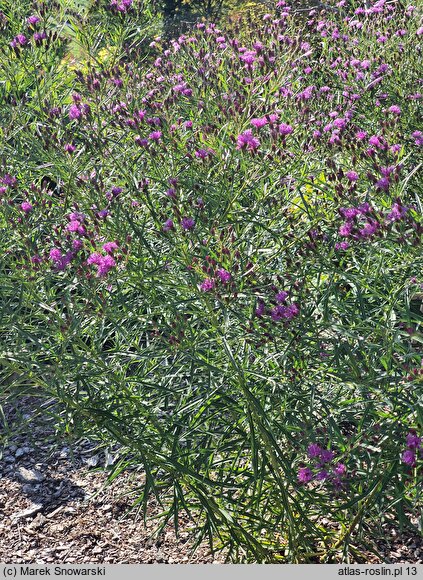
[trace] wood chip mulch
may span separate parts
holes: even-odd
[[[50,423],[38,417],[26,424],[25,429],[10,439],[8,446],[0,450],[0,563],[62,564],[73,563],[219,563],[223,561],[221,557],[211,555],[207,545],[192,552],[193,541],[188,522],[180,521],[179,538],[170,524],[158,538],[151,537],[158,524],[152,521],[145,523],[133,511],[126,515],[134,499],[131,495],[142,482],[142,474],[122,473],[106,488],[107,472],[101,467],[104,463],[104,453],[98,451],[92,441],[82,440],[70,448],[56,435]],[[21,400],[20,411],[26,421],[31,417],[31,399]],[[8,418],[13,421],[16,410],[11,409]],[[150,510],[153,514],[159,510],[153,503]]]

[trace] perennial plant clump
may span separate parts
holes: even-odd
[[[60,424],[69,432],[80,432],[122,446],[110,477],[129,467],[139,466],[145,473],[136,503],[148,517],[148,497],[155,496],[162,507],[160,525],[189,516],[199,543],[205,538],[234,561],[303,562],[359,561],[384,521],[392,520],[418,534],[421,530],[423,282],[421,167],[421,16],[419,8],[407,2],[343,0],[300,13],[282,0],[262,17],[245,16],[219,24],[201,22],[174,40],[160,38],[160,23],[147,0],[104,0],[83,4],[0,0],[0,393],[3,401],[26,394],[61,402]]]

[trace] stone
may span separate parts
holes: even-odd
[[[45,476],[41,472],[34,469],[28,469],[24,467],[19,467],[17,473],[18,478],[24,483],[39,483],[45,480]]]
[[[34,486],[31,484],[23,484],[22,487],[23,494],[24,493],[28,495],[34,492]]]
[[[85,460],[85,462],[88,467],[96,467],[99,463],[100,459],[99,455],[95,455]]]
[[[18,458],[28,454],[32,452],[32,449],[29,447],[25,447],[18,448],[15,453],[15,457]]]

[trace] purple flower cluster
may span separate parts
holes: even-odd
[[[88,116],[91,111],[91,106],[87,103],[82,103],[81,96],[77,93],[72,94],[73,104],[69,108],[68,116],[70,120],[81,120],[84,116]]]
[[[50,249],[49,256],[50,260],[52,263],[55,270],[60,271],[65,270],[72,260],[75,254],[71,251],[66,252],[66,254],[62,254],[61,250],[57,248]]]
[[[104,277],[108,274],[110,270],[116,266],[116,262],[114,258],[109,254],[103,255],[97,252],[93,252],[87,259],[87,264],[91,265],[95,265],[97,268],[97,277]]]
[[[259,148],[260,144],[260,140],[252,134],[252,130],[248,129],[239,135],[237,139],[237,149],[246,149],[251,152],[255,151]]]
[[[28,41],[27,37],[23,34],[19,34],[10,42],[10,46],[13,48],[17,48],[22,47],[26,45]]]
[[[297,476],[300,483],[305,484],[314,481],[325,481],[337,488],[341,487],[346,476],[347,472],[346,466],[342,463],[336,461],[336,454],[332,450],[323,448],[316,443],[312,443],[308,447],[307,455],[312,465],[300,467]]]
[[[215,276],[211,279],[210,277],[205,279],[200,286],[200,290],[204,292],[208,292],[214,289],[219,281],[223,285],[227,284],[231,281],[232,277],[228,271],[223,268],[219,268],[215,272]]]
[[[406,445],[407,449],[402,453],[401,458],[403,463],[410,467],[415,467],[417,464],[417,459],[419,454],[423,458],[422,438],[418,436],[414,431],[408,433],[406,440]]]
[[[297,303],[293,302],[288,302],[289,293],[285,291],[277,291],[272,301],[274,305],[267,307],[265,303],[262,299],[259,300],[254,314],[259,318],[268,315],[273,322],[277,322],[281,321],[285,322],[289,322],[299,315],[300,309]]]
[[[356,207],[351,207],[347,208],[343,207],[339,208],[339,213],[345,220],[343,224],[339,227],[338,232],[341,237],[346,238],[346,240],[335,245],[336,249],[346,250],[350,245],[349,240],[366,240],[373,237],[377,233],[389,230],[395,222],[405,221],[410,208],[402,204],[401,200],[398,198],[393,202],[389,211],[385,212],[378,212],[366,202]],[[411,218],[408,225],[415,229],[414,221]]]
[[[110,4],[110,8],[115,11],[119,13],[125,14],[132,7],[133,1],[134,0],[111,0]]]
[[[21,208],[23,212],[27,214],[31,212],[33,209],[33,207],[31,203],[27,202],[23,202],[21,205]]]

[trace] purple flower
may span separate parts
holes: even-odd
[[[389,177],[395,170],[396,169],[395,166],[389,166],[385,167],[380,167],[380,173],[385,177]]]
[[[320,456],[322,452],[322,448],[317,444],[313,443],[309,445],[308,448],[307,452],[310,459],[316,458]]]
[[[117,243],[113,241],[114,242],[105,242],[107,243],[103,244],[102,248],[107,254],[112,253],[119,248]]]
[[[38,46],[42,43],[41,42],[47,38],[47,34],[44,30],[41,32],[34,32],[34,36],[33,36],[35,44]]]
[[[383,149],[384,145],[379,136],[375,135],[374,135],[369,138],[369,144],[380,149]]]
[[[260,145],[259,139],[253,136],[252,130],[247,130],[240,134],[237,139],[237,149],[242,149],[246,148],[250,151],[256,151]]]
[[[60,250],[56,248],[53,248],[49,253],[49,257],[52,262],[56,264],[61,260],[62,256],[62,254]]]
[[[29,25],[33,25],[37,24],[40,20],[40,18],[39,17],[35,15],[32,15],[27,18],[27,22]]]
[[[265,305],[263,301],[259,301],[259,302],[256,308],[255,313],[258,318],[262,317],[265,312]]]
[[[63,256],[60,250],[56,248],[54,248],[50,251],[49,256],[50,260],[52,261],[56,269],[60,271],[65,269],[70,262],[73,256],[73,252],[67,252],[65,256]]]
[[[226,270],[222,268],[217,270],[217,274],[221,281],[221,282],[225,284],[230,281],[231,277],[231,274]]]
[[[299,313],[299,307],[294,303],[288,306],[278,305],[271,310],[271,317],[275,322],[279,321],[283,319],[290,321]]]
[[[337,118],[333,121],[333,125],[337,128],[342,130],[346,128],[347,122],[345,118]]]
[[[240,55],[240,59],[249,67],[251,67],[254,62],[256,61],[257,53],[254,51],[247,51]]]
[[[195,151],[195,156],[200,159],[205,160],[203,159],[207,158],[208,154],[207,150],[203,149],[198,149],[200,150]]]
[[[206,278],[200,286],[201,291],[208,292],[212,290],[215,286],[215,282],[213,279],[209,278]]]
[[[65,144],[64,149],[65,151],[69,153],[73,153],[76,149],[76,147],[72,144]]]
[[[394,202],[391,208],[391,212],[387,215],[387,219],[393,221],[397,221],[403,218],[406,213],[407,213],[408,209],[407,207],[403,206],[399,203],[398,202]]]
[[[51,118],[56,118],[60,116],[60,113],[61,111],[59,107],[52,107],[49,111],[49,113],[48,113]]]
[[[350,246],[350,245],[348,242],[344,241],[343,242],[337,243],[335,245],[335,249],[338,250],[343,250],[343,251],[347,250]]]
[[[281,303],[286,301],[285,300],[288,298],[288,293],[285,291],[281,291],[277,293],[275,297],[277,302]]]
[[[71,220],[69,224],[67,226],[67,230],[74,233],[77,232],[81,234],[84,234],[86,230],[85,230],[84,226],[81,225],[80,221],[76,220]]]
[[[35,32],[33,36],[34,42],[38,45],[40,45],[43,40],[47,39],[47,35],[45,31],[41,31],[43,32]]]
[[[85,221],[86,217],[86,216],[84,213],[77,211],[73,212],[71,212],[68,216],[68,218],[70,221],[75,220],[77,220],[81,222]]]
[[[332,133],[330,138],[329,141],[330,144],[340,144],[341,142],[340,137],[339,139],[338,131],[337,133],[336,131]]]
[[[360,212],[357,208],[351,207],[353,208],[343,208],[343,207],[339,209],[339,213],[345,218],[348,220],[352,220],[355,217],[360,214]]]
[[[111,0],[110,5],[111,8],[119,12],[123,13],[123,14],[127,12],[131,6],[133,0],[123,0],[119,3],[118,4],[118,0]]]
[[[298,93],[296,98],[299,100],[309,100],[312,98],[313,94],[313,93],[316,88],[315,86],[307,86],[302,92]]]
[[[100,253],[96,252],[94,253],[93,253],[88,257],[87,262],[90,265],[94,264],[95,265],[99,265],[101,262],[103,257]]]
[[[366,139],[367,137],[367,132],[362,130],[358,130],[360,131],[357,131],[355,137],[356,135],[357,140],[362,141]]]
[[[346,174],[348,180],[352,182],[356,182],[357,181],[359,177],[357,173],[354,171],[348,171]]]
[[[359,214],[364,215],[370,213],[371,213],[372,209],[369,203],[368,202],[364,202],[364,203],[359,205],[357,209],[358,209]]]
[[[291,320],[296,316],[299,314],[299,308],[297,304],[296,303],[292,303],[292,304],[288,306],[286,314],[286,318],[289,320]]]
[[[388,111],[393,114],[395,115],[399,115],[401,114],[401,110],[399,106],[397,105],[393,105],[389,107]]]
[[[27,214],[32,211],[33,207],[31,203],[27,202],[23,202],[21,205],[21,208],[23,212]]]
[[[278,128],[279,130],[279,132],[282,136],[286,136],[292,133],[293,132],[293,128],[289,124],[283,123],[281,123]]]
[[[406,438],[406,443],[408,448],[411,449],[416,449],[421,447],[422,439],[423,438],[418,437],[415,433],[409,432]]]
[[[162,133],[159,131],[154,131],[149,134],[149,138],[150,140],[158,142],[161,138],[162,137]]]
[[[326,470],[324,469],[320,471],[319,471],[316,476],[316,479],[320,481],[323,481],[328,478],[329,474],[330,473]]]
[[[390,186],[390,181],[388,177],[382,177],[381,179],[376,182],[376,187],[381,190],[384,191],[388,191]]]
[[[254,118],[250,121],[252,125],[256,128],[260,128],[268,124],[268,121],[265,116],[261,118]]]
[[[271,310],[271,317],[273,321],[277,322],[281,320],[282,318],[286,318],[287,308],[288,307],[278,305]]]
[[[174,228],[174,224],[172,220],[171,219],[167,219],[163,226],[163,230],[166,232],[167,232]]]
[[[359,232],[362,237],[369,237],[375,234],[379,227],[379,225],[377,221],[373,220],[369,220],[365,225]]]
[[[195,156],[199,159],[203,160],[210,156],[216,155],[215,154],[215,153],[212,149],[208,148],[210,149],[200,149],[195,151]]]
[[[148,145],[148,139],[144,138],[142,138],[138,135],[136,136],[135,136],[134,140],[137,145],[141,147],[147,147]]]
[[[339,233],[341,236],[346,237],[350,236],[353,228],[353,223],[349,221],[345,223],[339,228]]]
[[[307,467],[303,468],[298,469],[298,475],[297,475],[299,483],[306,483],[310,482],[313,478],[313,475],[311,470]]]
[[[407,451],[404,451],[401,457],[402,462],[411,467],[414,467],[416,464],[415,454],[414,451],[410,450],[405,450]]]
[[[82,116],[82,112],[79,107],[75,104],[74,104],[70,106],[69,111],[69,117],[71,120],[78,119]]]
[[[174,199],[176,198],[176,190],[173,188],[169,188],[166,192],[165,194],[166,196],[171,198]]]
[[[327,463],[332,461],[335,456],[335,453],[331,450],[323,449],[320,456],[323,463]]]
[[[412,137],[413,137],[417,146],[422,146],[423,144],[423,132],[417,130],[412,133]]]
[[[101,261],[98,265],[97,275],[98,277],[102,277],[106,276],[111,269],[116,265],[116,263],[112,256],[108,255],[103,257]]]
[[[346,467],[344,464],[340,463],[339,463],[334,467],[333,472],[338,476],[342,476],[346,474]]]
[[[104,256],[97,252],[90,254],[87,260],[87,264],[92,265],[97,265],[97,276],[102,277],[106,276],[111,269],[116,265],[116,263],[112,256],[108,255]]]
[[[22,46],[24,46],[27,42],[27,40],[26,36],[22,34],[18,34],[15,38],[14,41],[16,41],[16,43]]]
[[[193,230],[195,226],[195,221],[193,218],[189,217],[183,217],[181,221],[181,225],[184,230]]]

